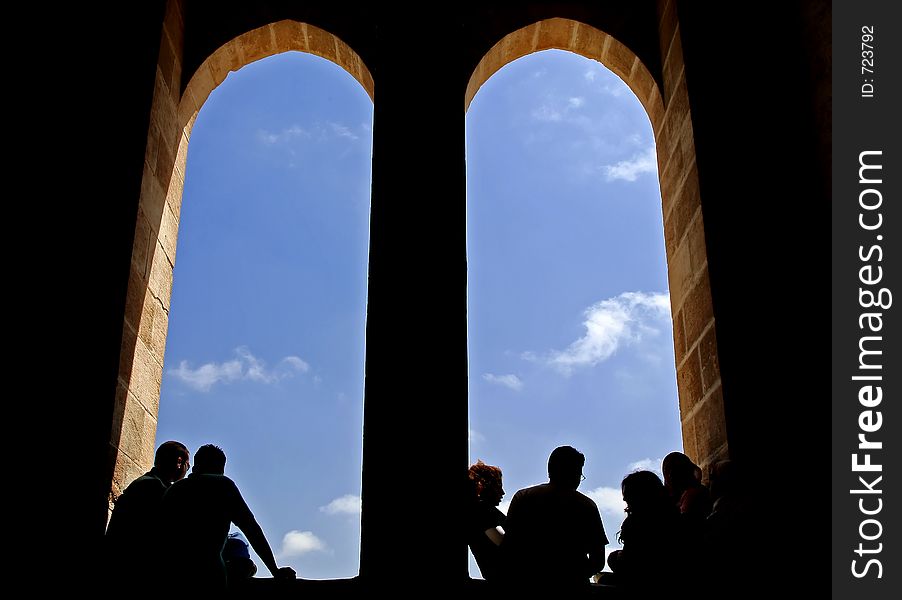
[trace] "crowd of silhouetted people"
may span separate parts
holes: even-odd
[[[656,597],[720,597],[739,588],[749,572],[754,536],[741,477],[734,462],[724,460],[710,465],[707,486],[703,482],[703,470],[682,452],[673,452],[664,457],[661,467],[663,480],[653,471],[641,470],[627,474],[620,485],[626,513],[616,537],[622,547],[604,555],[608,542],[596,503],[577,489],[583,479],[584,455],[568,445],[555,448],[548,460],[548,482],[516,491],[505,515],[497,508],[504,494],[501,468],[478,461],[468,469],[467,542],[485,581],[521,588],[577,591],[588,588],[590,582]],[[602,572],[606,563],[610,570]]]
[[[569,445],[554,448],[548,460],[548,482],[519,490],[513,496],[506,515],[497,509],[504,495],[501,468],[478,461],[468,470],[465,517],[467,542],[485,580],[513,587],[577,592],[589,588],[589,582],[630,590],[661,592],[676,597],[704,595],[693,590],[735,586],[749,569],[751,541],[760,535],[749,525],[749,513],[741,475],[731,460],[711,464],[705,486],[702,470],[685,454],[673,451],[662,460],[663,481],[653,471],[641,470],[627,474],[620,485],[626,513],[616,537],[622,547],[605,555],[609,543],[596,502],[577,490],[584,478],[585,455]],[[181,442],[167,441],[157,449],[153,468],[130,484],[117,499],[106,532],[107,562],[115,579],[125,588],[137,585],[148,572],[167,572],[167,581],[183,591],[210,595],[239,585],[257,573],[246,543],[228,530],[235,524],[275,579],[296,579],[293,568],[278,566],[265,535],[234,482],[224,474],[226,458],[221,448],[207,444],[196,451],[190,476],[190,452]]]
[[[205,597],[223,592],[255,574],[257,567],[250,557],[247,544],[228,530],[233,523],[238,527],[275,579],[294,579],[297,573],[290,567],[278,567],[270,546],[261,528],[234,482],[224,474],[226,458],[222,449],[213,445],[204,445],[195,452],[193,468],[189,476],[190,454],[184,444],[168,440],[157,449],[153,468],[129,484],[116,501],[105,535],[107,558],[114,580],[122,584],[123,589],[137,589],[150,573],[165,573],[167,583],[184,594]]]

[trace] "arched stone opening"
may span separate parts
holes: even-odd
[[[645,108],[652,125],[657,149],[658,170],[663,207],[665,243],[673,325],[674,343],[683,445],[685,452],[704,468],[729,454],[707,261],[703,214],[700,200],[693,134],[678,26],[671,7],[663,12],[660,25],[663,69],[662,87],[635,53],[615,38],[598,29],[571,19],[552,18],[536,22],[506,35],[483,56],[470,77],[464,100],[465,111],[482,85],[503,66],[528,54],[549,49],[566,50],[600,62],[620,77],[630,88]]]
[[[213,90],[224,81],[229,73],[263,58],[288,51],[301,51],[322,57],[345,69],[360,83],[372,100],[374,92],[373,78],[361,59],[346,43],[323,29],[293,20],[284,20],[248,31],[224,44],[203,61],[181,91],[184,26],[180,2],[169,2],[164,23],[154,89],[129,278],[112,426],[110,435],[108,467],[111,473],[110,504],[126,486],[152,464],[172,287],[172,281],[188,145],[193,125],[200,109]]]

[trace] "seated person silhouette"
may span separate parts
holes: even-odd
[[[604,567],[604,547],[608,543],[597,506],[594,501],[576,490],[583,478],[584,455],[570,446],[560,446],[552,452],[548,461],[549,482],[519,490],[514,496],[509,507],[504,536],[501,546],[505,580],[512,585],[558,589],[563,588],[588,588],[589,578]]]
[[[256,573],[257,569],[256,565],[250,557],[248,545],[241,537],[240,533],[236,532],[229,534],[222,552],[222,557],[226,568],[227,576],[227,580],[230,588],[234,587],[241,582],[250,578]]]
[[[502,472],[499,467],[485,464],[480,460],[469,468],[468,475],[471,497],[467,519],[467,541],[484,579],[489,581],[498,579],[499,574],[500,546],[503,536],[503,528],[507,517],[497,507],[504,495],[502,483]]]
[[[761,529],[754,524],[742,476],[736,463],[730,460],[716,462],[711,468],[709,479],[713,502],[712,511],[705,523],[704,535],[705,557],[704,570],[709,573],[712,587],[726,593],[737,588],[738,582],[748,580],[751,569],[756,563],[756,556],[760,556],[767,551],[756,546],[762,545]]]
[[[179,556],[179,567],[171,573],[177,584],[187,592],[207,595],[227,590],[226,568],[222,555],[228,536],[230,524],[234,523],[241,531],[274,577],[278,579],[296,578],[294,570],[289,567],[278,568],[269,544],[261,528],[234,482],[224,474],[226,456],[219,447],[209,444],[197,449],[193,470],[189,476],[173,485],[164,495],[162,512],[169,551]]]
[[[701,469],[687,456],[680,452],[671,452],[663,459],[662,468],[665,485],[672,503],[679,509],[682,532],[683,554],[692,564],[692,568],[697,569],[701,568],[705,522],[711,510],[711,503],[709,491],[701,482]]]
[[[175,441],[166,441],[157,448],[153,468],[129,484],[116,501],[105,535],[107,559],[113,577],[126,582],[141,578],[152,566],[159,555],[158,550],[160,539],[160,511],[164,494],[173,482],[183,479],[189,467],[190,452],[182,443]]]
[[[628,474],[622,481],[621,488],[627,514],[617,538],[623,545],[622,550],[615,550],[608,558],[608,564],[616,577],[605,578],[609,582],[636,588],[664,587],[671,588],[679,578],[681,549],[680,544],[680,518],[677,508],[671,501],[663,484],[657,475],[650,471],[639,471]]]

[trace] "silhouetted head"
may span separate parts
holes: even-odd
[[[581,452],[570,446],[561,446],[554,449],[551,454],[548,461],[548,471],[549,479],[552,483],[576,489],[579,485],[582,479],[582,470],[585,463],[585,457]]]
[[[470,480],[474,482],[475,486],[476,494],[481,500],[493,506],[497,506],[500,502],[504,495],[502,483],[502,472],[499,467],[485,464],[479,459],[477,463],[471,466],[468,473]]]
[[[205,474],[223,474],[226,461],[226,457],[222,449],[212,444],[207,444],[199,448],[195,454],[195,464],[193,470],[194,473]]]
[[[190,454],[186,446],[179,442],[175,441],[166,441],[157,448],[155,455],[154,468],[165,479],[170,483],[184,478],[188,470],[189,466]]]
[[[653,471],[637,471],[627,475],[622,481],[621,488],[624,502],[627,504],[626,511],[632,514],[639,512],[648,512],[668,503],[666,490],[661,480]]]
[[[662,471],[664,478],[664,485],[671,494],[677,494],[681,493],[690,487],[700,483],[700,468],[692,462],[691,458],[680,452],[671,452],[663,459],[662,466]]]
[[[709,484],[712,499],[717,499],[723,496],[740,493],[740,476],[737,470],[736,464],[730,460],[723,460],[716,463],[711,467],[709,477]]]

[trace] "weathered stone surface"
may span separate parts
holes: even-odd
[[[689,243],[692,268],[693,272],[698,273],[705,269],[707,264],[707,258],[703,214],[699,212],[691,224],[688,232],[687,239]],[[691,174],[687,181],[692,178]]]
[[[600,59],[607,34],[593,27],[587,26],[582,24],[578,24],[573,46],[571,50],[585,57],[596,60]]]
[[[669,259],[668,264],[668,277],[672,306],[679,310],[683,305],[684,298],[690,287],[692,275],[691,265],[688,244],[681,244]]]
[[[537,41],[535,49],[538,51],[548,49],[567,49],[569,48],[575,22],[566,19],[554,18],[539,22],[539,29]]]
[[[665,98],[671,98],[677,87],[679,79],[683,76],[684,69],[684,65],[681,41],[678,29],[672,40],[664,62],[663,72],[664,94]]]
[[[703,336],[698,345],[698,351],[701,368],[701,372],[703,388],[706,393],[720,383],[720,375],[716,336],[715,328],[712,325]]]
[[[713,312],[707,270],[704,270],[697,282],[687,295],[683,305],[684,321],[686,332],[687,345],[690,349],[700,337],[703,331],[713,319]]]
[[[158,362],[148,347],[139,339],[135,345],[134,356],[134,364],[128,390],[144,407],[151,415],[156,416],[158,412],[162,372],[162,365]]]
[[[233,41],[225,44],[214,52],[207,60],[210,73],[215,86],[217,86],[225,80],[230,72],[237,71],[244,65],[237,49],[238,43]]]
[[[169,306],[171,296],[172,282],[172,274],[173,268],[159,244],[156,244],[153,253],[150,272],[148,288],[151,293],[168,312]]]
[[[309,52],[335,62],[337,61],[335,40],[333,35],[319,28],[308,25],[306,29]]]
[[[681,425],[683,444],[683,452],[697,463],[698,459],[698,455],[696,435],[696,420],[694,416],[689,418],[684,418]]]
[[[659,41],[661,54],[662,64],[666,58],[671,43],[675,34],[678,23],[675,0],[658,0],[657,5],[658,21]]]
[[[610,42],[607,46],[606,53],[603,60],[605,65],[622,79],[627,82],[632,71],[636,56],[629,48],[615,39],[609,37]]]
[[[680,413],[683,418],[691,413],[693,408],[702,396],[702,387],[699,362],[695,353],[689,353],[687,357],[677,370],[678,387],[680,407]]]
[[[288,20],[283,20],[272,24],[272,30],[276,52],[283,52],[291,50],[300,51],[306,51],[306,39],[300,23],[296,21]]]
[[[129,395],[125,403],[120,437],[118,446],[121,453],[125,454],[140,466],[145,464],[142,459],[145,453],[143,447],[144,443],[145,421],[147,412],[144,406],[133,396]]]
[[[271,25],[268,25],[252,30],[239,37],[237,41],[241,44],[242,52],[245,65],[249,64],[266,57],[274,55],[277,51],[275,44],[274,34]],[[335,51],[333,47],[330,59],[335,61]]]
[[[683,243],[686,232],[692,219],[700,209],[700,202],[698,194],[686,189],[683,184],[673,198],[675,200],[671,209],[670,218],[673,222],[674,232],[678,244]]]
[[[696,427],[697,442],[699,455],[703,462],[707,462],[712,458],[717,456],[719,449],[727,442],[726,435],[725,420],[722,395],[720,386],[717,386],[699,407],[697,412]]]
[[[132,256],[132,267],[142,276],[147,272],[149,248],[152,230],[143,212],[139,209],[136,221],[135,234]]]
[[[673,320],[673,330],[675,357],[675,361],[676,365],[681,364],[686,354],[687,348],[682,310],[677,311],[671,310],[675,316]]]

